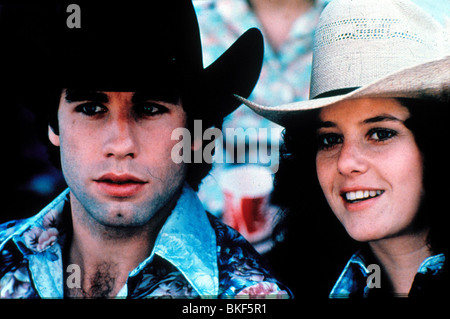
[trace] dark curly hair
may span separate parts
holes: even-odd
[[[331,210],[324,196],[317,177],[315,161],[317,150],[316,126],[319,110],[302,112],[302,126],[298,125],[297,117],[293,115],[284,132],[284,143],[280,150],[280,165],[275,177],[275,187],[270,200],[280,208],[275,234],[277,244],[269,256],[270,259],[286,261],[279,269],[275,269],[300,298],[303,294],[327,297],[327,296],[349,258],[359,248],[363,248],[365,244],[357,242],[350,238]],[[412,116],[404,123],[413,133],[417,144],[424,158],[424,184],[425,196],[420,208],[421,222],[428,223],[430,230],[428,238],[428,245],[434,253],[449,252],[450,237],[448,212],[444,201],[450,192],[450,170],[445,152],[446,141],[442,141],[448,132],[448,121],[450,117],[450,105],[436,101],[413,99],[398,99],[409,110]],[[307,256],[307,265],[299,264],[298,251]],[[271,263],[277,268],[277,262]]]

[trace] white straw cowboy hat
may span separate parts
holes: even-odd
[[[290,117],[305,110],[311,110],[331,105],[342,100],[365,97],[386,97],[432,99],[448,102],[450,93],[450,69],[449,30],[445,28],[428,14],[409,0],[333,0],[323,11],[316,29],[311,80],[310,100],[274,106],[266,106],[258,105],[239,96],[235,96],[257,113],[281,125],[285,125]]]

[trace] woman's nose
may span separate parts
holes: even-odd
[[[350,175],[361,174],[367,171],[368,167],[368,162],[362,145],[361,145],[356,141],[344,141],[340,150],[338,157],[337,168],[340,174],[349,176]]]

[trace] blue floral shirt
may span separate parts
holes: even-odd
[[[195,193],[189,186],[185,185],[176,206],[158,234],[152,253],[139,266],[129,273],[128,280],[118,294],[117,298],[206,298],[270,297],[277,298],[291,298],[290,291],[269,274],[268,269],[263,266],[259,255],[247,241],[237,232],[206,212]],[[70,214],[69,189],[67,189],[37,215],[28,219],[8,222],[0,226],[0,298],[64,298],[64,273],[67,266],[63,264],[63,251],[66,235],[70,230],[64,220]]]
[[[338,298],[342,298],[361,297],[366,298],[374,295],[374,291],[379,288],[373,287],[369,287],[368,278],[374,271],[369,270],[367,265],[366,258],[361,250],[360,250],[351,257],[345,267],[331,291],[329,297],[333,299]],[[422,262],[418,270],[409,295],[415,295],[419,294],[426,284],[427,280],[429,282],[442,276],[444,269],[445,255],[442,253],[427,258]]]

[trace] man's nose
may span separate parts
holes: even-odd
[[[364,148],[361,144],[356,141],[344,141],[340,150],[338,157],[337,168],[340,174],[347,176],[350,176],[365,173],[368,169],[369,165]]]
[[[126,116],[118,116],[114,117],[108,121],[108,127],[105,132],[106,136],[105,140],[103,153],[104,153],[106,157],[114,157],[118,159],[128,158],[135,158],[138,153],[138,148],[135,131],[135,128],[130,118]]]

